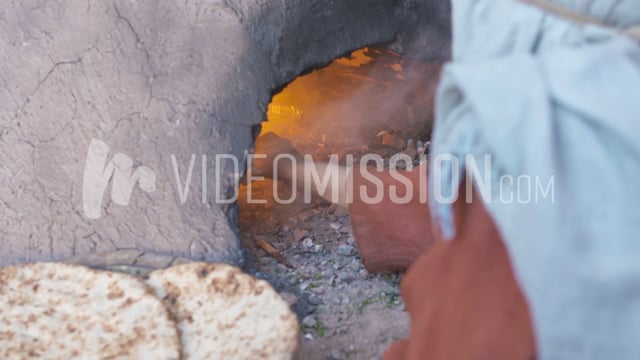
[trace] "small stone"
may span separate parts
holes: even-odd
[[[365,269],[361,269],[359,272],[359,276],[363,278],[367,278],[369,276],[369,272]]]
[[[344,217],[349,215],[348,209],[345,207],[341,206],[337,206],[335,213],[334,213],[336,217]]]
[[[355,239],[352,233],[350,233],[346,241],[348,245],[354,245],[355,243]]]
[[[361,261],[355,258],[354,258],[350,264],[349,263],[348,268],[355,272],[359,271],[362,266],[362,265]]]
[[[304,338],[306,340],[312,340],[314,339],[312,334],[310,333],[305,333]]]
[[[346,256],[350,256],[354,253],[355,249],[351,246],[350,245],[340,244],[337,251],[339,255]]]
[[[280,295],[287,304],[289,307],[293,307],[298,303],[298,299],[296,295],[288,292],[284,292],[280,294]]]
[[[354,275],[348,272],[340,272],[338,276],[341,281],[346,282],[350,282],[354,280]]]
[[[317,322],[316,318],[312,315],[309,315],[305,317],[304,318],[302,321],[302,325],[309,328],[313,328],[317,323]]]
[[[323,245],[319,244],[317,244],[313,246],[313,248],[314,252],[318,253],[322,251],[323,249]]]
[[[351,225],[343,225],[339,230],[340,233],[347,234],[351,233],[352,231],[353,230]]]
[[[313,240],[309,238],[305,238],[302,243],[303,247],[307,249],[312,248],[314,245]]]
[[[316,239],[321,239],[330,240],[335,238],[336,236],[336,231],[332,229],[329,229],[325,228],[324,231],[319,231],[317,234]]]
[[[285,264],[278,263],[276,266],[277,270],[280,272],[287,272],[288,270],[287,266],[283,265]]]
[[[309,232],[307,230],[301,229],[296,229],[293,231],[294,241],[298,241],[308,236]]]
[[[312,304],[316,305],[320,305],[322,302],[322,301],[321,297],[317,294],[313,293],[315,294],[311,294],[308,298],[308,301]]]

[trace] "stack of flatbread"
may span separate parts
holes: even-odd
[[[299,327],[296,317],[275,290],[267,283],[242,273],[238,268],[220,264],[190,263],[152,272],[146,281],[129,275],[91,269],[83,266],[58,263],[36,263],[9,267],[0,269],[0,357],[4,359],[41,358],[46,359],[292,359],[296,355],[299,338]]]

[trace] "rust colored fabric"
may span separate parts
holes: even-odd
[[[354,200],[349,207],[354,237],[357,243],[364,264],[368,271],[372,273],[387,271],[397,271],[407,269],[433,242],[432,230],[429,221],[430,215],[428,206],[424,202],[420,205],[420,198],[417,194],[421,185],[426,190],[426,167],[418,167],[411,171],[401,172],[411,181],[415,195],[408,204],[395,204],[389,197],[390,186],[396,186],[398,196],[403,197],[407,191],[406,186],[394,178],[386,171],[378,172],[370,168],[370,172],[382,181],[383,187],[379,189],[383,195],[382,201],[369,204],[365,203],[360,195],[360,188],[363,187],[372,198],[376,192],[376,185],[363,177],[359,171],[354,171]],[[423,184],[419,184],[421,173],[423,177]]]
[[[384,360],[535,360],[535,345],[533,329],[525,299],[515,279],[505,246],[495,225],[482,204],[474,194],[472,203],[465,204],[465,188],[460,188],[460,200],[454,206],[454,218],[457,234],[453,240],[445,241],[437,235],[421,235],[425,231],[432,233],[426,204],[404,205],[405,210],[386,204],[379,206],[351,205],[352,217],[358,220],[354,224],[354,232],[364,261],[370,270],[388,270],[417,257],[402,283],[402,294],[411,319],[410,339],[393,343],[384,356]],[[407,219],[400,222],[384,221],[401,215]],[[410,238],[419,234],[418,238]]]

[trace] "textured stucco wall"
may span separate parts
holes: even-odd
[[[65,258],[70,256],[124,249],[236,263],[242,260],[236,228],[236,206],[215,204],[215,154],[232,154],[240,159],[240,168],[235,172],[227,161],[219,185],[228,193],[236,172],[242,174],[244,155],[253,142],[252,128],[262,120],[272,91],[292,80],[298,73],[367,44],[396,39],[412,41],[425,25],[439,23],[429,19],[435,12],[428,2],[413,0],[200,0],[134,1],[27,0],[0,3],[0,199],[0,264]],[[105,191],[99,218],[88,218],[83,205],[83,191],[96,193],[86,181],[85,166],[92,138],[96,156],[106,156],[107,163],[115,158],[115,176],[125,174],[127,157],[132,160],[132,171],[144,166],[155,175],[155,183],[147,177],[133,189],[128,206],[118,205],[112,196],[112,179]],[[196,155],[188,198],[182,205],[171,158],[174,154],[184,186],[192,154]],[[202,154],[207,154],[207,200],[202,204]],[[96,171],[88,175],[109,180],[108,166],[105,174]],[[94,170],[104,168],[93,162]]]

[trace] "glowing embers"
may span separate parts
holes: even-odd
[[[262,133],[273,132],[291,141],[299,153],[312,155],[315,161],[327,161],[331,155],[338,155],[340,163],[344,165],[350,156],[356,161],[369,154],[381,157],[387,167],[393,156],[402,153],[414,161],[414,165],[421,164],[427,151],[433,114],[432,101],[440,70],[440,64],[424,63],[404,58],[388,49],[366,48],[355,52],[349,57],[337,59],[328,66],[299,77],[273,98],[268,110],[268,121],[264,122]],[[324,203],[322,198],[315,196],[311,204],[304,201],[304,197],[286,184],[276,184],[279,198],[286,199],[293,194],[296,201],[286,204],[275,201],[272,180],[266,179],[252,182],[251,187],[241,186],[239,199],[240,211],[240,227],[244,234],[255,231],[256,224],[261,224],[260,232],[279,233],[281,225],[297,214]],[[263,201],[254,202],[248,199]]]
[[[274,96],[267,113],[268,121],[263,123],[263,133],[272,132],[291,140],[299,151],[313,155],[317,159],[323,159],[330,154],[350,152],[368,149],[380,131],[385,131],[405,137],[427,137],[431,123],[432,106],[428,83],[437,77],[422,64],[405,60],[398,54],[387,49],[365,48],[353,52],[349,57],[337,59],[328,66],[297,78],[280,93]]]

